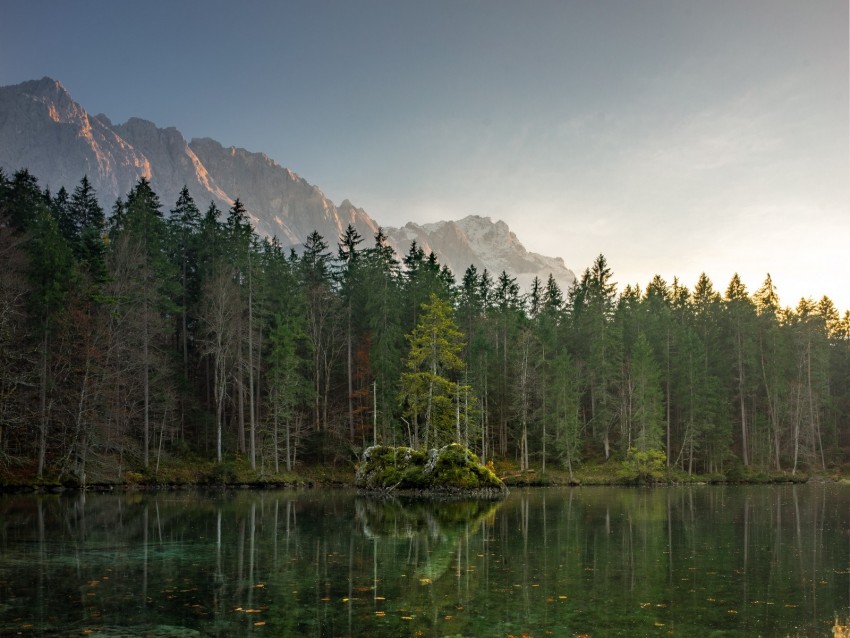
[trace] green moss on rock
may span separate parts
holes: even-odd
[[[360,489],[383,491],[398,490],[402,491],[445,492],[482,491],[505,492],[506,486],[490,469],[480,463],[473,453],[456,442],[438,449],[431,449],[427,453],[407,447],[373,446],[366,449],[355,477],[355,485]]]

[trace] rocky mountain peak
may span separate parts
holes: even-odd
[[[427,252],[435,252],[441,264],[448,265],[457,279],[461,277],[469,265],[475,265],[479,272],[485,269],[495,276],[504,271],[515,276],[522,289],[527,290],[536,276],[545,283],[551,273],[564,292],[575,282],[575,274],[568,269],[561,258],[552,258],[530,252],[524,247],[505,222],[501,220],[494,222],[487,216],[471,215],[456,221],[442,221],[421,225],[411,222],[400,228],[385,228],[389,243],[400,254],[405,254],[411,242],[414,241]]]
[[[379,227],[366,211],[345,198],[338,207],[315,186],[265,154],[233,146],[227,148],[212,138],[193,138],[189,143],[175,127],[162,128],[150,121],[135,117],[116,125],[105,115],[90,116],[58,81],[48,77],[11,86],[0,87],[0,166],[9,173],[25,167],[38,177],[42,186],[74,188],[86,174],[107,211],[116,199],[125,196],[142,175],[150,180],[166,211],[172,206],[185,184],[202,210],[212,201],[223,212],[238,198],[244,203],[259,235],[276,236],[284,246],[300,246],[312,231],[317,230],[332,247],[350,223],[368,243]],[[479,215],[470,215],[460,220],[421,225],[412,222],[399,229],[385,229],[390,243],[401,256],[407,252],[413,239],[427,251],[431,251],[459,277],[470,264],[497,274],[504,270],[517,276],[519,283],[526,288],[535,275],[545,280],[551,272],[565,289],[575,278],[562,261],[528,252],[504,222]]]
[[[63,99],[71,99],[70,95],[63,85],[57,80],[46,76],[38,80],[25,81],[17,86],[21,92],[28,94],[34,97],[50,98],[56,101]]]

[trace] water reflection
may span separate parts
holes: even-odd
[[[464,548],[469,546],[470,537],[482,532],[484,525],[493,521],[500,502],[485,500],[438,502],[411,500],[357,498],[355,505],[355,510],[365,536],[373,540],[377,557],[379,543],[389,543],[394,553],[396,545],[410,557],[409,565],[420,580],[433,580],[445,575],[453,558],[457,557],[456,570],[460,570],[462,566],[460,558]]]
[[[754,488],[702,487],[651,490],[598,488],[516,491],[503,502],[434,503],[366,500],[348,492],[248,492],[0,497],[0,634],[87,635],[229,636],[262,633],[278,636],[471,636],[544,635],[642,636],[647,635],[829,636],[834,616],[846,617],[850,611],[850,490],[845,486],[813,485]]]

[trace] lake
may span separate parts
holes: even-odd
[[[850,616],[850,485],[812,484],[795,486],[700,486],[650,489],[596,488],[514,490],[505,501],[437,503],[371,500],[346,490],[190,492],[0,496],[0,635],[81,636],[368,636],[372,638],[407,636],[534,637],[603,636],[832,636],[833,619]]]

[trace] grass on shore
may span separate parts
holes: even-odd
[[[0,489],[10,490],[31,488],[49,490],[80,488],[84,484],[90,488],[108,488],[121,486],[140,489],[190,486],[209,487],[235,486],[272,487],[353,486],[356,467],[354,459],[340,459],[331,463],[299,463],[290,471],[259,465],[252,469],[247,458],[238,455],[217,463],[189,455],[184,457],[163,455],[158,466],[144,469],[140,459],[105,457],[90,462],[84,482],[79,476],[50,469],[38,478],[35,461],[0,464]],[[810,479],[850,483],[850,465],[832,467],[826,472],[813,473],[799,472],[794,474],[732,465],[722,474],[689,474],[679,468],[667,468],[662,458],[631,457],[625,460],[591,460],[573,468],[573,473],[555,463],[546,464],[545,471],[540,464],[522,472],[517,462],[503,459],[487,463],[508,486],[629,485],[675,485],[725,483],[736,484],[803,483]]]

